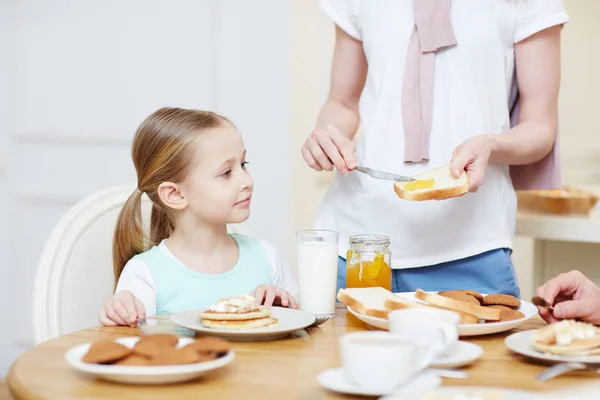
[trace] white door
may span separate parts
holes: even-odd
[[[32,345],[31,299],[36,266],[45,241],[58,220],[74,203],[93,192],[110,186],[136,182],[130,156],[130,143],[136,127],[149,114],[163,105],[215,110],[229,116],[243,133],[249,153],[250,166],[255,178],[256,192],[252,218],[247,224],[246,231],[269,240],[285,254],[292,248],[289,213],[289,91],[291,2],[276,0],[247,1],[243,0],[52,0],[1,0],[0,5],[0,194],[0,249],[2,274],[0,280],[0,377],[16,356]]]

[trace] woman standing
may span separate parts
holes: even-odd
[[[516,198],[509,166],[533,164],[550,156],[556,137],[557,101],[560,77],[560,30],[569,19],[560,0],[321,0],[321,6],[336,24],[336,39],[329,96],[321,111],[315,128],[302,148],[303,157],[310,167],[319,171],[336,169],[338,173],[319,210],[315,226],[340,231],[339,287],[345,287],[345,255],[349,236],[361,233],[376,233],[390,236],[392,245],[392,288],[393,292],[466,288],[484,292],[520,295],[510,256],[516,216]],[[414,175],[449,163],[455,177],[465,170],[470,180],[470,193],[462,197],[438,202],[411,202],[399,200],[389,183],[351,172],[357,164],[403,175]],[[511,88],[517,81],[521,114],[511,129]],[[354,145],[353,139],[360,123],[364,134]]]

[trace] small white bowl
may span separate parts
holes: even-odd
[[[97,378],[121,383],[149,385],[157,385],[188,381],[199,378],[208,372],[226,366],[234,359],[235,355],[234,351],[229,351],[226,355],[215,360],[191,364],[167,366],[129,366],[107,365],[86,363],[80,360],[89,350],[91,343],[87,343],[72,348],[65,353],[65,358],[68,364],[85,375]],[[140,337],[126,337],[114,340],[132,349]],[[179,338],[178,347],[182,347],[195,341],[191,338]]]

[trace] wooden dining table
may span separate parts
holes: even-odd
[[[338,337],[346,332],[369,329],[366,325],[346,311],[344,306],[338,305],[335,317],[318,327],[297,331],[288,337],[277,340],[258,342],[232,342],[236,357],[232,363],[197,380],[188,383],[157,386],[139,386],[120,384],[89,378],[80,374],[68,365],[63,357],[67,350],[77,345],[102,339],[141,335],[140,330],[126,327],[96,327],[73,332],[40,344],[23,353],[12,365],[7,380],[11,394],[16,399],[58,399],[63,400],[84,398],[157,399],[302,399],[310,400],[331,399],[351,399],[355,397],[331,392],[320,386],[317,380],[318,374],[328,369],[341,366],[338,349]],[[598,376],[589,371],[572,372],[543,383],[536,381],[535,376],[549,366],[513,353],[505,347],[504,340],[509,334],[519,330],[533,329],[546,324],[537,316],[513,331],[485,336],[461,338],[484,348],[484,354],[478,361],[464,368],[470,375],[465,379],[443,378],[442,386],[480,386],[518,389],[542,393],[562,389],[581,383]]]

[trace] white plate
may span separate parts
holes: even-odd
[[[528,302],[521,300],[521,305],[518,310],[523,313],[525,317],[517,320],[502,322],[471,324],[459,324],[458,331],[460,336],[466,336],[487,335],[507,331],[515,328],[521,325],[528,320],[538,314],[538,310],[536,306]],[[365,323],[380,329],[389,330],[388,320],[383,318],[378,318],[364,315],[357,312],[348,307],[348,309],[352,314]],[[415,292],[408,292],[404,293],[395,293],[406,299],[423,303],[415,297]]]
[[[489,391],[501,392],[505,396],[506,400],[543,400],[548,398],[534,393],[516,390],[488,387],[468,387],[455,386],[451,387],[442,387],[430,392],[433,393],[443,395],[456,395]],[[418,400],[413,397],[410,397],[401,393],[396,393],[381,398],[378,400]]]
[[[600,364],[600,355],[590,356],[564,356],[548,354],[536,351],[532,347],[532,336],[535,330],[530,330],[526,331],[518,332],[508,336],[505,340],[506,347],[512,351],[525,356],[544,361],[561,362],[567,361],[594,364]]]
[[[265,328],[249,330],[241,330],[237,331],[211,328],[205,327],[200,320],[199,315],[203,310],[192,310],[174,314],[171,318],[174,323],[185,328],[207,335],[218,336],[230,340],[244,340],[248,341],[265,340],[270,340],[286,336],[295,331],[308,327],[313,323],[315,319],[314,315],[300,310],[278,307],[272,307],[272,316],[280,321],[277,328]]]
[[[204,375],[209,371],[220,368],[230,363],[235,358],[235,354],[232,350],[226,355],[216,360],[192,364],[168,366],[123,366],[92,364],[81,361],[82,357],[87,353],[92,344],[88,343],[72,348],[65,353],[65,358],[68,364],[85,375],[115,382],[134,384],[163,384],[188,381],[198,378]],[[140,338],[138,337],[117,338],[115,341],[128,347],[132,348]],[[180,338],[178,346],[184,346],[194,341],[192,338]]]
[[[429,365],[432,368],[449,369],[462,367],[470,364],[479,359],[483,353],[483,349],[479,346],[470,342],[458,341],[453,345],[445,355],[439,357]]]
[[[362,396],[371,396],[378,397],[386,394],[379,391],[371,391],[360,387],[346,380],[342,368],[331,368],[319,374],[317,379],[320,384],[327,389],[333,391],[340,393]],[[441,385],[441,378],[430,372],[425,371],[410,379],[409,383],[393,390],[394,393],[412,393],[426,391],[434,389]]]

